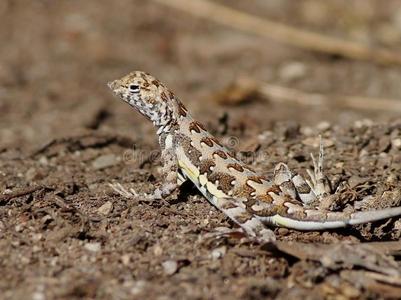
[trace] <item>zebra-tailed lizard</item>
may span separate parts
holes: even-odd
[[[157,187],[152,195],[144,195],[152,199],[162,199],[174,193],[185,180],[190,179],[206,199],[242,228],[250,238],[259,242],[273,242],[275,238],[274,233],[264,225],[280,226],[300,230],[321,230],[365,223],[401,215],[401,206],[379,210],[348,213],[330,211],[318,209],[311,204],[329,195],[330,190],[322,170],[323,153],[321,149],[314,173],[309,173],[311,180],[306,180],[299,175],[293,176],[285,164],[280,163],[276,166],[272,180],[258,174],[233,156],[230,151],[208,132],[202,124],[193,119],[182,103],[166,86],[149,74],[137,70],[108,84],[114,94],[133,107],[153,123],[157,129],[163,165],[162,169],[164,183]],[[113,186],[120,194],[130,197],[138,196],[132,189],[130,193],[117,183]]]

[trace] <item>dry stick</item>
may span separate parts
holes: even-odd
[[[0,195],[0,203],[6,202],[14,198],[15,198],[31,194],[35,192],[44,188],[46,188],[43,186],[35,186],[31,187],[28,187],[9,194],[4,194]]]
[[[396,99],[374,98],[355,96],[345,96],[343,95],[329,96],[317,93],[308,93],[293,89],[271,84],[263,83],[256,90],[263,96],[272,101],[284,102],[282,101],[293,102],[305,105],[323,105],[328,106],[333,105],[345,108],[374,111],[401,112],[401,101]]]
[[[396,52],[381,48],[374,48],[356,43],[322,35],[317,33],[309,32],[260,18],[213,2],[208,0],[153,0],[166,5],[184,11],[188,13],[214,21],[221,24],[264,37],[274,39],[280,42],[297,47],[341,56],[355,59],[372,61],[383,64],[401,64],[401,55]]]
[[[216,101],[222,104],[235,104],[246,100],[256,93],[260,95],[264,99],[274,102],[289,102],[309,106],[327,106],[334,105],[338,107],[363,110],[376,111],[383,111],[401,113],[401,100],[396,99],[376,98],[356,96],[349,96],[339,95],[329,96],[324,94],[303,92],[299,90],[278,85],[262,82],[244,77],[240,77],[223,92],[215,97]],[[234,96],[226,91],[235,91]]]

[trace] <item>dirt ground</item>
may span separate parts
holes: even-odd
[[[379,109],[354,110],[337,105],[308,106],[272,101],[255,97],[239,105],[217,104],[217,95],[238,78],[247,77],[307,92],[377,98],[401,99],[401,66],[385,66],[302,50],[203,20],[151,1],[129,0],[41,1],[1,0],[0,8],[0,299],[299,299],[380,299],[400,298],[401,292],[401,219],[396,218],[345,229],[320,232],[300,232],[284,229],[274,229],[280,244],[275,248],[249,243],[239,235],[215,235],[221,227],[236,227],[213,207],[189,184],[183,185],[178,199],[152,202],[124,198],[113,191],[108,184],[118,182],[127,188],[148,192],[162,179],[159,175],[158,146],[154,129],[144,118],[111,95],[105,83],[136,69],[150,72],[171,87],[196,118],[261,173],[270,174],[276,163],[286,161],[292,170],[303,174],[313,165],[309,153],[317,154],[320,134],[325,148],[325,170],[334,188],[338,188],[337,196],[326,203],[327,208],[334,210],[372,209],[401,205],[401,119],[399,113],[384,105]],[[356,0],[352,1],[272,0],[268,1],[218,1],[226,5],[261,17],[308,30],[372,45],[401,50],[401,6],[399,1]]]

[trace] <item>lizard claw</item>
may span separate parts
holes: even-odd
[[[157,200],[161,200],[170,195],[175,191],[177,186],[173,184],[167,184],[161,188],[156,188],[152,194],[143,193],[139,194],[132,187],[128,190],[125,188],[119,183],[115,183],[113,184],[109,183],[109,185],[115,192],[124,197],[128,199],[136,198],[140,198],[145,201],[149,202]]]
[[[111,184],[109,182],[109,186],[118,194],[128,199],[139,198],[143,199],[146,201],[151,201],[155,200],[156,197],[151,195],[149,195],[146,193],[138,194],[133,188],[129,188],[129,190],[128,190],[125,188],[119,183]]]
[[[129,191],[123,187],[120,183],[115,183],[113,184],[109,183],[109,186],[118,194],[128,199],[134,198],[139,196],[137,192],[132,188],[129,189]]]

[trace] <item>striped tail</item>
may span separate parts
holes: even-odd
[[[401,207],[394,207],[379,210],[365,211],[352,213],[334,212],[326,212],[326,217],[320,221],[316,220],[316,218],[309,217],[302,218],[302,219],[290,216],[282,216],[277,214],[269,217],[259,217],[261,221],[272,225],[300,230],[320,230],[331,229],[373,222],[401,215]]]

